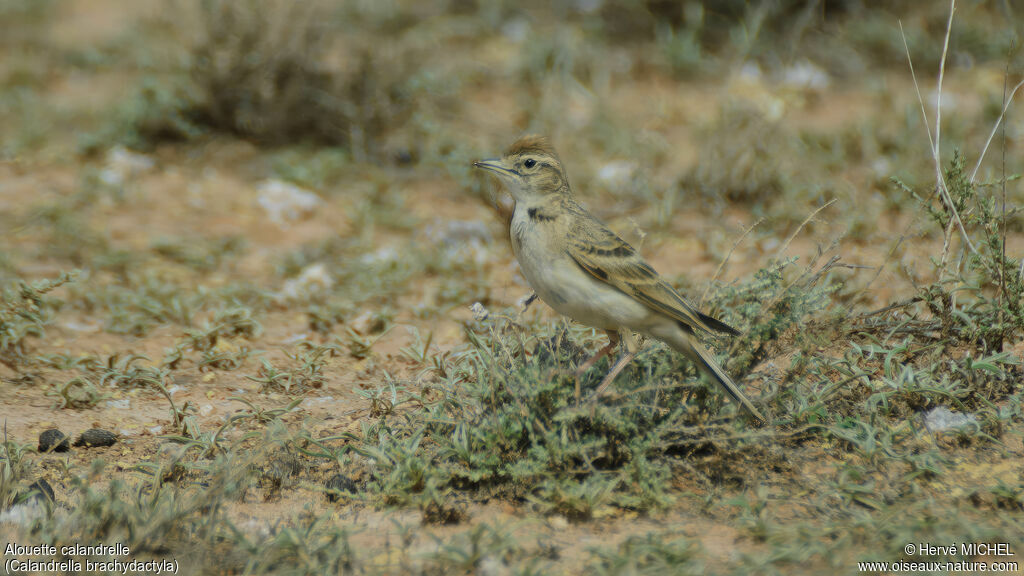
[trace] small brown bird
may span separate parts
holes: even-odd
[[[505,185],[516,202],[509,232],[513,249],[525,277],[538,296],[556,311],[586,325],[605,330],[611,342],[580,367],[578,375],[615,349],[620,340],[620,331],[625,331],[627,348],[594,393],[596,399],[637,353],[633,331],[662,341],[688,357],[758,421],[764,423],[764,418],[719,366],[695,334],[698,330],[740,334],[736,330],[721,321],[700,312],[657,274],[632,247],[576,202],[562,165],[555,151],[544,137],[525,136],[513,144],[501,158],[475,162],[474,166],[495,173]]]

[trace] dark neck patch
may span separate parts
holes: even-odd
[[[528,215],[530,219],[539,222],[552,221],[557,218],[554,216],[547,215],[541,212],[539,208],[533,207],[528,209]]]

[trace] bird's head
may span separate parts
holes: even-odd
[[[517,202],[554,194],[571,194],[567,179],[557,154],[545,137],[529,135],[518,139],[500,158],[483,160],[474,162],[474,166],[494,173],[504,183]]]

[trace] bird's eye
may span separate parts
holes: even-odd
[[[536,165],[536,161],[534,159],[530,158],[530,159],[525,160],[523,164],[525,168],[529,169],[534,167]]]

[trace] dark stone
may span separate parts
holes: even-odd
[[[106,447],[114,445],[118,439],[117,434],[111,432],[100,428],[91,428],[82,433],[79,438],[75,441],[74,446],[78,447],[82,446],[87,447]]]
[[[336,474],[327,480],[325,484],[327,498],[331,503],[336,501],[346,492],[355,494],[358,489],[354,481],[350,478],[342,474]]]
[[[69,438],[62,432],[56,428],[52,428],[40,433],[38,449],[40,453],[57,452],[67,452],[70,448]]]
[[[413,154],[408,148],[400,148],[395,152],[394,157],[396,163],[400,165],[407,165],[412,163],[416,160]]]

